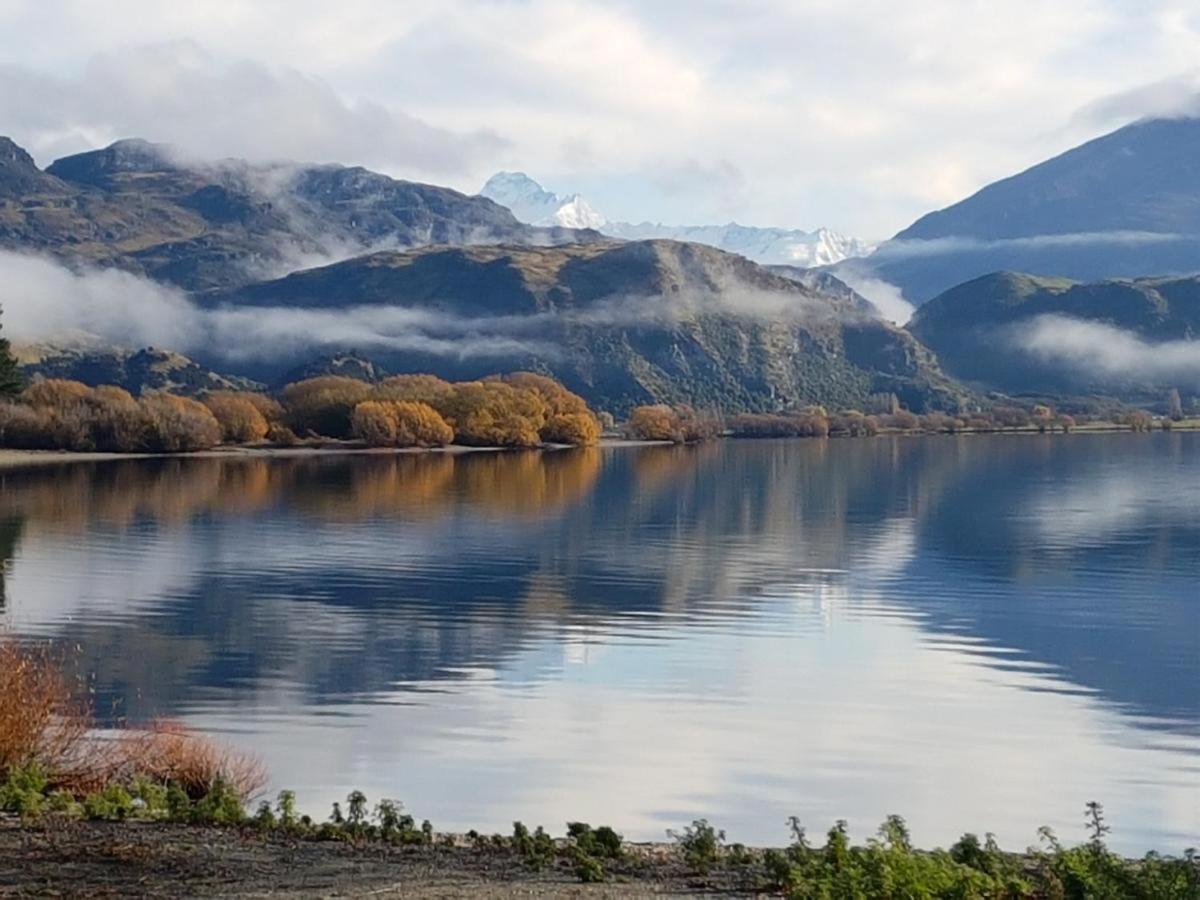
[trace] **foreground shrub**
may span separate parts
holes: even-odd
[[[258,758],[224,746],[177,723],[159,722],[146,729],[128,732],[119,739],[121,766],[127,776],[141,775],[160,783],[177,785],[191,799],[201,799],[219,787],[233,793],[243,801],[257,793],[266,782],[266,771]]]
[[[86,707],[78,702],[79,686],[67,676],[62,658],[47,646],[24,646],[13,641],[0,639],[0,777],[32,767],[50,783],[68,782],[80,774],[91,723]]]
[[[204,397],[203,401],[216,419],[220,427],[222,440],[228,443],[251,443],[265,440],[269,430],[268,420],[260,410],[260,404],[250,398],[258,395],[239,392],[211,392]]]
[[[193,799],[205,797],[220,785],[244,801],[265,783],[265,772],[257,758],[225,748],[178,725],[158,725],[147,730],[121,729],[115,732],[96,732],[84,685],[66,674],[65,660],[46,646],[26,646],[10,640],[0,640],[0,781],[24,789],[36,781],[38,791],[63,790],[70,796],[87,797],[117,785],[136,785],[139,777],[161,785],[173,784]],[[18,801],[6,793],[8,807]]]
[[[669,831],[668,835],[675,841],[687,864],[697,872],[704,874],[718,861],[725,838],[725,831],[718,831],[705,819],[697,819],[691,825],[684,828],[681,832]]]

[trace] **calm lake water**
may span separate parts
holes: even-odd
[[[569,818],[612,823],[631,837],[650,840],[703,815],[743,842],[783,844],[789,814],[819,833],[842,817],[861,838],[891,812],[904,814],[920,844],[948,844],[965,830],[992,831],[1015,849],[1034,843],[1041,823],[1080,839],[1085,801],[1104,802],[1120,849],[1177,852],[1200,843],[1200,434],[726,442],[692,448],[614,448],[550,453],[143,461],[0,470],[1,621],[19,634],[78,642],[103,708],[132,718],[175,717],[263,755],[273,786],[297,789],[303,807],[320,817],[352,788],[397,799],[441,829],[509,830],[514,818],[560,830]]]

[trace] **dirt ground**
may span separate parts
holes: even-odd
[[[608,868],[607,884],[581,885],[567,861],[535,873],[510,851],[440,846],[391,847],[377,843],[363,846],[300,841],[243,830],[154,824],[60,823],[48,828],[28,828],[11,821],[0,823],[0,896],[329,897],[496,898],[519,897],[591,897],[668,896],[675,897],[748,896],[748,885],[739,885],[737,872],[724,872],[701,879],[667,856],[660,847],[633,847],[626,862]]]

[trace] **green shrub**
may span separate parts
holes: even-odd
[[[48,778],[45,772],[37,762],[31,762],[24,766],[11,769],[0,787],[0,811],[16,814],[25,819],[37,818],[43,811],[45,804],[45,792],[48,786]]]
[[[683,855],[685,862],[696,871],[702,874],[707,873],[713,864],[718,860],[725,837],[724,831],[718,831],[705,819],[697,819],[681,832],[668,831],[668,835],[675,841]]]
[[[223,777],[218,777],[209,791],[194,805],[192,813],[193,821],[204,824],[226,825],[241,824],[245,819],[245,812],[240,794]]]
[[[134,800],[130,793],[120,784],[111,784],[101,790],[90,794],[84,799],[83,804],[85,814],[89,819],[111,821],[123,821],[131,816],[134,811]]]
[[[513,827],[512,846],[524,859],[531,868],[539,869],[552,862],[555,856],[556,847],[552,838],[547,834],[542,826],[538,826],[532,835],[523,823],[516,821]]]

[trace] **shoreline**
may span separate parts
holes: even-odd
[[[584,879],[571,839],[558,838],[536,858],[509,837],[435,833],[430,841],[408,843],[366,839],[319,840],[278,829],[136,821],[73,821],[68,824],[50,819],[29,823],[0,815],[0,895],[204,896],[239,897],[286,896],[385,896],[422,898],[581,897],[667,896],[686,897],[781,895],[776,859],[786,859],[787,849],[718,844],[702,863],[678,842],[624,842],[615,856],[605,856],[599,880]],[[1040,853],[987,851],[1016,878],[1033,879],[1045,872],[1049,857]],[[937,860],[944,850],[903,849],[910,860]],[[1200,897],[1200,866],[1194,862],[1196,885],[1170,897]],[[1112,855],[1121,865],[1136,868],[1146,863]],[[1047,896],[1035,890],[1023,896]]]
[[[309,458],[344,455],[367,456],[389,456],[439,454],[456,456],[483,453],[513,452],[513,448],[494,446],[483,447],[458,445],[428,448],[391,448],[367,447],[351,443],[339,444],[333,441],[306,446],[230,445],[203,451],[174,453],[127,453],[103,451],[37,450],[0,448],[0,469],[61,463],[167,459],[270,459]],[[1200,433],[1200,423],[1189,423],[1170,429],[1157,428],[1147,431],[1134,431],[1127,427],[1108,423],[1079,426],[1068,431],[1040,431],[1034,427],[987,430],[964,429],[952,432],[881,430],[876,435],[838,435],[825,437],[773,436],[768,437],[724,435],[714,440],[752,441],[769,440],[857,440],[884,437],[938,438],[995,435],[1068,437],[1072,435],[1115,434]],[[615,438],[603,438],[592,447],[603,449],[618,449],[655,446],[684,446],[671,441]],[[576,448],[567,445],[550,444],[530,450],[551,452]]]

